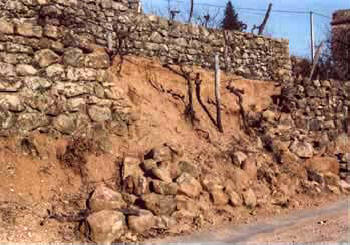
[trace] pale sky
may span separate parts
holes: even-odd
[[[331,18],[334,11],[341,9],[350,9],[350,0],[231,0],[239,15],[239,19],[248,24],[248,31],[255,24],[260,24],[264,16],[264,12],[251,10],[249,9],[266,9],[270,1],[273,5],[272,10],[316,12],[325,16],[314,15],[315,43],[316,44],[325,39],[327,31],[330,27]],[[268,24],[266,28],[266,32],[273,37],[278,38],[285,38],[290,40],[290,48],[291,54],[295,54],[301,56],[310,56],[310,18],[308,13],[292,13],[272,12]],[[146,12],[152,9],[161,9],[165,14],[168,4],[168,0],[142,0]],[[189,7],[189,0],[170,0],[172,7],[185,12]],[[195,4],[206,4],[220,6],[226,6],[227,0],[195,0]],[[195,5],[195,8],[215,11],[220,8],[199,5]],[[221,8],[221,13],[225,10]]]

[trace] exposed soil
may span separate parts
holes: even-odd
[[[256,144],[243,132],[237,97],[227,91],[226,86],[233,83],[235,88],[244,90],[243,106],[246,111],[261,111],[267,108],[272,101],[271,96],[279,94],[281,89],[272,82],[249,80],[223,73],[221,86],[224,134],[220,134],[196,100],[194,106],[196,119],[194,126],[185,117],[187,85],[184,78],[161,66],[158,61],[131,57],[126,57],[121,74],[117,75],[118,59],[110,70],[110,78],[120,96],[128,97],[133,106],[137,119],[135,124],[129,126],[127,136],[107,135],[102,131],[96,131],[92,145],[88,142],[75,142],[69,137],[33,133],[26,136],[13,136],[6,138],[0,138],[0,231],[0,241],[7,242],[76,242],[84,240],[78,222],[64,222],[50,217],[54,214],[76,215],[85,210],[87,199],[97,184],[104,183],[113,189],[119,189],[119,164],[124,155],[142,156],[147,151],[166,142],[175,143],[183,147],[186,159],[199,165],[203,174],[211,174],[225,181],[235,170],[231,163],[228,151],[235,145],[236,149],[242,148],[249,151],[251,146]],[[259,218],[284,213],[290,210],[319,205],[337,200],[339,196],[329,193],[317,193],[317,200],[314,193],[296,193],[290,201],[288,207],[283,207],[264,202],[264,193],[271,191],[266,189],[266,185],[255,183],[254,190],[261,201],[259,207],[253,210],[242,207],[234,208],[229,206],[215,207],[211,206],[209,196],[203,196],[198,202],[207,212],[203,222],[200,227],[193,224],[184,224],[169,231],[165,235],[177,235],[222,224],[251,222]],[[194,67],[193,71],[202,74],[201,96],[211,114],[215,115],[213,72]],[[284,167],[286,172],[292,169],[297,175],[284,185],[292,185],[306,170],[296,163]],[[265,163],[274,161],[271,156],[260,154],[261,161]],[[280,181],[283,182],[283,173]]]

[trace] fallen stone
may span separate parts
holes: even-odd
[[[92,211],[97,212],[103,210],[112,210],[121,209],[126,207],[126,204],[121,194],[106,187],[102,185],[99,185],[95,190],[89,200],[89,206]]]
[[[236,153],[235,151],[231,157],[231,161],[232,159],[233,164],[239,167],[241,167],[241,164],[247,159],[247,155],[244,153],[240,151],[237,151]]]
[[[134,194],[139,196],[144,194],[149,193],[149,183],[146,177],[142,176],[138,176],[133,179],[134,181],[134,191],[133,189]]]
[[[230,202],[230,204],[234,207],[238,207],[242,205],[243,203],[242,199],[238,193],[232,190],[226,190],[226,192],[229,198]]]
[[[327,187],[327,190],[337,195],[340,195],[341,194],[338,186],[329,185],[325,186]]]
[[[172,182],[172,179],[168,168],[161,168],[157,167],[152,169],[152,174],[157,178],[163,181],[168,183]]]
[[[154,192],[163,195],[176,195],[177,193],[178,187],[176,183],[167,183],[162,181],[154,180],[152,182],[152,188]]]
[[[200,183],[192,176],[187,173],[183,173],[176,181],[178,184],[178,192],[186,195],[192,198],[198,197],[200,194],[202,190],[202,187]]]
[[[256,196],[252,189],[248,189],[248,190],[242,193],[244,205],[248,207],[249,208],[254,208],[256,206],[257,202]]]
[[[248,157],[242,164],[242,168],[251,180],[252,179],[256,179],[257,177],[257,167],[255,159],[255,157]]]
[[[166,146],[161,146],[163,147],[154,148],[148,153],[146,154],[145,159],[149,159],[151,158],[155,160],[157,162],[167,161],[171,161],[172,159],[172,152],[170,148]]]
[[[184,195],[177,195],[175,199],[176,200],[177,210],[186,209],[184,210],[192,211],[196,209],[196,204],[194,200]]]
[[[193,224],[194,219],[197,215],[194,212],[182,209],[182,210],[177,211],[172,214],[172,216],[177,222],[178,223],[182,223]]]
[[[224,187],[219,179],[209,175],[210,176],[205,176],[205,177],[202,181],[202,185],[204,189],[205,190],[210,193],[211,192],[213,191],[220,190],[224,189]]]
[[[142,202],[143,200],[145,206],[148,210],[152,211],[153,214],[158,215],[171,215],[174,211],[176,208],[176,203],[173,197],[172,196],[168,196],[160,195],[154,193],[150,193],[142,196]]]
[[[199,176],[199,171],[197,167],[193,164],[187,161],[180,161],[178,164],[179,173],[187,173],[191,175],[196,178]]]
[[[156,220],[154,216],[151,211],[145,210],[140,210],[140,212],[138,216],[129,216],[128,219],[128,225],[129,229],[139,233],[142,233],[149,230],[150,229],[156,224]]]
[[[157,168],[158,167],[156,161],[152,159],[146,159],[148,160],[144,160],[144,162],[142,164],[142,168],[145,172],[149,172],[152,171],[153,168]]]
[[[290,147],[289,149],[298,156],[302,158],[310,158],[313,156],[314,152],[313,146],[309,143],[306,142],[294,141]]]
[[[101,244],[101,243],[106,244],[110,244],[118,239],[122,236],[125,231],[126,227],[125,219],[124,215],[120,212],[111,210],[103,210],[92,214],[88,216],[87,221],[90,228],[90,239],[95,242]]]
[[[228,204],[229,200],[228,196],[227,196],[223,190],[215,190],[210,193],[211,195],[212,200],[214,205],[224,205]]]
[[[237,190],[235,191],[240,191],[249,187],[250,183],[250,181],[249,177],[246,173],[246,172],[241,169],[239,169],[237,168],[226,182],[225,184],[225,188],[228,189]]]
[[[122,177],[123,179],[129,176],[135,176],[133,177],[143,176],[143,172],[140,166],[140,159],[135,157],[130,156],[126,156],[123,161],[122,170]]]
[[[132,194],[127,193],[123,192],[122,195],[124,201],[129,205],[134,205],[136,201],[138,198],[138,197]]]
[[[155,228],[162,229],[164,230],[169,229],[177,224],[176,220],[172,217],[170,217],[162,215],[163,216],[156,216],[155,219],[156,219]]]

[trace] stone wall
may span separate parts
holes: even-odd
[[[280,111],[289,113],[289,118],[287,118],[281,123],[294,124],[293,126],[318,135],[326,140],[334,140],[336,136],[349,130],[350,92],[350,81],[326,80],[321,81],[317,80],[310,81],[306,79],[301,80],[297,79],[283,87],[280,104]]]
[[[110,65],[110,57],[103,49],[99,49],[94,46],[95,40],[89,31],[85,32],[85,28],[80,34],[78,25],[73,27],[75,33],[70,30],[70,22],[78,24],[80,20],[63,17],[71,12],[93,16],[98,14],[102,18],[108,18],[102,10],[106,1],[97,4],[91,1],[80,1],[78,6],[76,1],[67,1],[57,0],[47,4],[45,0],[40,1],[32,0],[14,1],[0,0],[0,64],[0,134],[9,134],[13,131],[19,131],[26,132],[38,129],[46,132],[52,130],[66,134],[70,134],[79,130],[86,130],[93,125],[107,122],[110,127],[116,130],[118,134],[125,134],[129,123],[129,103],[112,88],[107,78],[106,70]],[[122,12],[128,9],[125,4],[131,1],[115,1],[110,7],[116,12]]]
[[[0,0],[0,103],[1,107],[0,120],[1,132],[7,134],[16,129],[27,131],[38,129],[46,131],[52,129],[69,134],[94,122],[113,122],[124,132],[130,122],[128,118],[129,105],[122,97],[114,94],[106,77],[106,70],[110,65],[111,52],[161,58],[162,62],[193,64],[212,68],[214,54],[219,53],[224,64],[224,53],[227,53],[227,69],[245,76],[278,81],[287,81],[290,76],[290,62],[288,48],[288,41],[261,37],[246,33],[232,32],[227,33],[226,43],[222,30],[210,30],[200,27],[173,22],[157,17],[138,14],[139,0],[19,0]]]
[[[17,17],[33,18],[41,26],[48,24],[69,27],[70,33],[82,36],[88,40],[107,47],[108,39],[114,49],[126,51],[131,54],[142,55],[148,57],[158,57],[165,63],[179,63],[194,64],[209,68],[213,68],[214,54],[218,52],[221,56],[222,67],[225,67],[225,46],[227,55],[228,70],[249,77],[277,81],[289,79],[291,68],[289,54],[289,40],[280,40],[238,32],[227,32],[225,43],[224,33],[220,30],[211,29],[169,21],[160,17],[137,14],[138,6],[138,0],[83,0],[77,6],[77,0],[56,0],[52,1],[44,0],[9,1],[1,0],[3,3],[1,8],[5,10],[0,15],[10,18],[14,17],[15,12]]]
[[[139,54],[150,57],[154,56],[159,57],[165,63],[176,63],[195,64],[209,68],[213,68],[214,60],[214,54],[217,53],[221,56],[221,67],[226,68],[226,63],[229,71],[251,78],[254,78],[279,81],[284,80],[289,80],[291,68],[289,53],[289,44],[288,40],[280,40],[239,32],[226,32],[226,39],[222,30],[202,28],[198,26],[182,24],[177,22],[171,22],[160,17],[139,15],[137,18],[126,16],[123,21],[126,25],[137,25],[137,28],[130,33],[128,45],[130,52],[135,54]],[[225,52],[227,55],[227,63],[225,60]]]
[[[350,10],[341,10],[333,13],[332,30],[332,50],[333,56],[336,62],[337,72],[342,79],[350,79]]]

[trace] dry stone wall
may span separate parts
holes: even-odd
[[[227,63],[227,69],[245,76],[271,80],[288,81],[290,76],[290,62],[287,40],[276,40],[239,32],[228,32],[225,39],[223,31],[206,29],[201,27],[172,22],[158,17],[138,14],[139,0],[18,0],[0,0],[0,130],[2,134],[20,130],[25,132],[39,129],[45,131],[53,129],[62,133],[69,134],[94,123],[108,122],[117,127],[117,131],[125,132],[130,122],[130,108],[122,95],[116,95],[107,78],[106,72],[111,62],[111,53],[129,54],[160,58],[165,63],[175,63],[194,64],[210,68],[213,63],[213,57],[215,53],[221,54],[222,64]]]
[[[217,53],[221,56],[221,67],[246,77],[278,81],[285,80],[289,80],[290,76],[291,66],[289,54],[289,44],[288,40],[280,40],[239,32],[224,32],[220,30],[203,28],[198,26],[182,24],[177,22],[171,22],[160,17],[139,15],[135,18],[134,16],[125,16],[123,22],[129,26],[136,24],[137,28],[130,33],[128,45],[130,52],[147,56],[154,56],[159,57],[165,63],[177,63],[194,64],[209,68],[212,68],[214,63],[214,54]]]
[[[321,81],[317,80],[310,81],[307,79],[295,79],[295,81],[283,86],[280,103],[280,111],[289,113],[289,118],[284,118],[284,123],[290,124],[291,123],[298,128],[305,130],[308,132],[317,133],[319,134],[319,139],[323,138],[325,141],[333,140],[340,134],[349,131],[350,133],[349,109],[350,111],[350,81],[326,80]]]
[[[332,29],[332,51],[334,59],[336,63],[337,71],[339,75],[342,79],[350,79],[350,9],[337,11],[333,14]]]
[[[129,122],[130,108],[128,102],[112,88],[108,80],[106,70],[110,65],[110,56],[102,49],[98,49],[94,46],[95,40],[91,39],[91,33],[83,31],[78,33],[78,27],[74,26],[74,33],[70,28],[70,21],[77,24],[80,20],[68,18],[70,12],[77,11],[84,9],[83,13],[97,14],[103,7],[106,1],[102,1],[98,4],[89,1],[70,1],[40,1],[32,0],[14,1],[0,0],[0,134],[9,134],[14,131],[26,132],[38,129],[44,131],[54,130],[64,134],[71,134],[80,130],[86,130],[95,124],[106,124],[116,130],[118,134],[126,134]],[[118,13],[128,9],[125,1],[114,1],[112,7]]]

